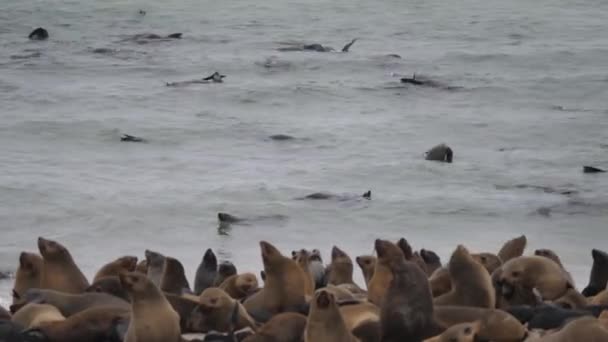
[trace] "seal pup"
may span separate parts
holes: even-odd
[[[47,30],[41,27],[39,27],[35,29],[28,35],[28,38],[31,40],[46,40],[49,38],[49,34]]]
[[[120,139],[123,142],[140,142],[144,143],[148,141],[147,140],[143,138],[134,136],[127,134],[123,134]]]
[[[11,319],[13,322],[18,324],[27,329],[36,328],[45,322],[52,322],[65,320],[65,318],[55,306],[48,304],[29,303],[16,312]]]
[[[165,259],[162,276],[161,275],[160,289],[161,291],[179,295],[192,293],[187,279],[185,275],[185,270],[183,266],[180,261],[174,258],[170,257],[165,257]]]
[[[304,342],[359,342],[347,328],[341,313],[339,309],[333,294],[323,289],[316,291],[310,307],[308,318],[304,332]]]
[[[448,146],[443,143],[435,146],[425,153],[425,159],[432,161],[439,161],[443,162],[452,163],[453,159],[453,153],[452,149]]]
[[[602,169],[591,166],[583,166],[583,173],[605,173],[606,171]]]
[[[19,265],[15,275],[15,280],[12,293],[13,297],[12,303],[16,304],[19,300],[20,295],[24,294],[29,288],[39,288],[40,286],[43,264],[43,258],[37,254],[26,252],[21,252],[19,258]]]
[[[215,280],[217,276],[218,270],[218,266],[217,259],[214,253],[210,247],[205,252],[201,261],[196,271],[194,285],[194,294],[199,295],[207,288],[213,286]]]
[[[490,275],[482,264],[478,263],[463,245],[458,245],[452,255],[448,266],[451,282],[451,291],[434,299],[434,305],[446,305],[467,306],[487,308],[494,308],[496,303],[495,292]]]
[[[279,250],[271,244],[265,241],[261,241],[260,246],[264,269],[266,276],[264,287],[259,291],[244,301],[244,306],[249,313],[258,321],[268,321],[266,317],[283,312],[296,312],[302,310],[306,303],[305,296],[305,286],[306,276],[298,264],[290,258],[283,256]]]
[[[160,286],[164,266],[165,256],[157,252],[145,249],[145,256],[147,263],[148,268],[147,271],[147,276],[155,285]]]
[[[436,325],[433,315],[433,301],[426,274],[414,263],[406,260],[398,247],[389,241],[377,239],[374,243],[378,258],[391,273],[390,281],[381,307],[380,316],[382,342],[420,341],[425,338],[433,336],[440,332]]]
[[[596,295],[607,287],[608,279],[608,253],[597,249],[592,249],[591,253],[593,260],[592,267],[588,284],[582,292],[583,295],[587,297],[591,297]]]
[[[136,272],[120,273],[120,280],[123,286],[129,293],[132,299],[131,319],[126,334],[124,342],[179,342],[181,338],[180,325],[180,317],[175,311],[159,289],[152,281],[142,274]]]
[[[55,241],[49,240],[39,237],[38,242],[39,251],[43,258],[43,263],[41,279],[41,288],[54,290],[77,294],[84,292],[87,287],[89,287],[89,282],[74,261],[69,251],[62,245]]]

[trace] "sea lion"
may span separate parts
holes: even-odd
[[[596,167],[590,166],[583,166],[583,173],[605,173],[606,171],[602,169]]]
[[[120,280],[123,286],[129,293],[132,299],[130,322],[126,334],[124,342],[179,342],[181,337],[180,330],[180,318],[157,286],[152,281],[142,274],[134,272],[120,274]]]
[[[146,143],[147,141],[146,139],[139,137],[134,136],[127,134],[123,134],[120,139],[123,142],[139,142]]]
[[[433,313],[433,301],[426,274],[415,264],[404,259],[402,251],[389,241],[377,239],[374,244],[378,257],[379,263],[386,267],[391,274],[390,281],[381,308],[380,317],[382,342],[418,341],[436,335],[441,332],[434,322]]]
[[[332,47],[328,46],[324,46],[318,43],[303,44],[295,43],[282,43],[288,47],[277,48],[278,51],[303,51],[326,52],[333,52],[336,50]],[[347,53],[352,45],[357,41],[357,39],[353,39],[342,48],[341,51],[343,53]]]
[[[187,279],[185,275],[185,270],[183,266],[180,261],[174,258],[170,257],[165,257],[165,261],[162,276],[161,275],[160,289],[161,291],[180,295],[186,293],[192,293]]]
[[[323,262],[321,254],[318,249],[314,249],[310,252],[307,251],[309,255],[308,260],[308,268],[315,284],[315,289],[324,287],[327,283],[327,270]],[[292,251],[292,258],[295,262],[300,255],[300,251]]]
[[[339,305],[339,309],[345,324],[348,330],[354,333],[358,328],[364,326],[370,322],[378,322],[376,335],[380,334],[379,324],[380,320],[380,308],[373,304],[368,302],[362,302],[358,303],[356,302],[340,303],[337,297],[335,297],[336,301]]]
[[[449,271],[447,267],[441,267],[436,270],[431,275],[428,280],[432,291],[433,297],[438,297],[449,292],[452,288],[451,279]]]
[[[112,276],[110,277],[104,277],[97,280],[86,289],[85,292],[95,292],[106,293],[122,299],[128,302],[131,300],[126,290],[123,288],[118,276]]]
[[[589,341],[608,341],[608,328],[599,320],[593,317],[582,317],[573,320],[565,324],[565,326],[554,332],[549,332],[540,339],[539,342],[566,342]]]
[[[371,201],[371,189],[361,195],[353,197],[354,196],[338,195],[325,192],[319,192],[313,193],[297,199],[323,200],[334,200],[345,201],[350,200],[356,198],[363,198]]]
[[[147,263],[147,276],[156,286],[160,286],[164,266],[165,256],[157,252],[145,249],[145,256]]]
[[[264,287],[245,301],[244,305],[248,312],[258,321],[266,321],[268,316],[283,312],[294,311],[300,311],[305,305],[305,285],[306,277],[304,273],[297,263],[289,258],[282,255],[278,249],[266,241],[261,241],[260,245],[264,269],[266,276]]]
[[[517,237],[506,242],[501,248],[497,254],[503,264],[512,259],[517,257],[522,256],[527,243],[527,239],[525,235],[520,235],[522,236]]]
[[[426,267],[426,263],[424,261],[420,256],[418,252],[414,252],[414,251],[409,243],[405,238],[400,238],[396,244],[402,251],[406,260],[413,262],[420,267],[423,272],[427,273]]]
[[[194,293],[199,295],[207,288],[212,286],[217,276],[218,266],[216,257],[213,251],[209,248],[205,252],[196,272],[194,284]]]
[[[439,268],[442,267],[441,259],[440,258],[434,251],[423,249],[420,250],[420,255],[424,262],[425,262],[427,271],[427,275],[430,276]]]
[[[141,260],[137,265],[135,271],[147,275],[148,269],[148,267],[147,260],[143,259],[145,260]]]
[[[47,30],[41,27],[39,27],[35,29],[28,35],[28,38],[31,40],[46,40],[49,38],[49,34]]]
[[[475,261],[467,249],[463,245],[458,245],[451,257],[448,267],[450,275],[452,289],[449,292],[438,297],[434,301],[435,305],[442,305],[469,306],[487,308],[495,308],[495,294],[490,275],[483,265]]]
[[[538,289],[534,288],[526,287],[522,285],[506,285],[503,292],[502,271],[502,265],[492,273],[491,277],[495,292],[496,302],[496,308],[503,309],[503,310],[515,305],[529,305],[533,306],[541,304],[543,301],[542,297]]]
[[[237,274],[237,270],[235,265],[232,262],[228,261],[224,261],[219,265],[217,275],[214,281],[213,285],[214,287],[218,287],[229,277]]]
[[[227,332],[231,329],[233,311],[237,310],[237,316],[235,329],[237,330],[248,327],[255,330],[257,327],[255,320],[250,316],[241,303],[229,296],[226,292],[219,288],[211,287],[204,290],[199,299],[199,306],[193,311],[192,318],[192,325],[197,331],[204,332],[214,331],[223,332]]]
[[[69,251],[62,245],[55,241],[49,240],[39,237],[38,242],[39,250],[43,258],[43,264],[40,288],[54,290],[75,294],[84,292],[87,287],[89,287],[89,282],[75,263]]]
[[[242,273],[244,274],[235,275],[228,277],[219,287],[227,293],[231,298],[239,300],[245,298],[259,290],[258,282],[255,274],[251,273]]]
[[[255,335],[245,338],[242,342],[301,342],[307,321],[307,317],[298,313],[289,312],[287,313],[282,313],[275,316],[258,329]]]
[[[334,295],[323,289],[316,291],[312,301],[304,333],[304,342],[359,342],[346,326],[344,320],[336,302]]]
[[[337,285],[327,284],[323,289],[332,293],[336,299],[337,303],[348,302],[353,302],[358,301],[358,300],[354,294],[348,289],[342,286],[344,284],[336,286]]]
[[[226,76],[227,75],[223,75],[218,72],[214,72],[212,75],[205,77],[201,79],[185,81],[171,82],[166,82],[166,86],[183,86],[193,84],[202,84],[217,83],[221,83],[225,82],[223,80]]]
[[[19,259],[19,265],[15,276],[15,280],[13,288],[13,299],[12,303],[15,304],[20,301],[18,297],[24,294],[29,288],[39,288],[40,286],[43,264],[43,258],[37,254],[25,252],[21,252]]]
[[[299,265],[305,275],[305,296],[312,296],[315,290],[316,286],[315,279],[314,281],[312,273],[310,270],[310,263],[309,259],[311,254],[305,249],[301,249],[297,255],[295,262]]]
[[[96,274],[94,278],[93,282],[95,282],[101,278],[110,277],[117,277],[122,272],[131,272],[135,270],[138,261],[137,257],[133,256],[123,256],[103,266]]]
[[[502,265],[502,262],[498,256],[494,254],[490,253],[477,253],[475,254],[471,254],[474,260],[481,264],[485,267],[489,274],[492,274],[496,269]]]
[[[65,318],[55,306],[48,304],[43,304],[29,303],[14,314],[11,320],[20,325],[26,329],[36,328],[45,322],[52,322],[65,320]]]
[[[333,245],[331,255],[331,263],[328,269],[328,279],[327,283],[332,285],[349,284],[354,284],[353,277],[353,264],[351,259],[346,253],[336,246]]]
[[[36,329],[29,330],[22,333],[26,337],[25,341],[69,342],[97,341],[118,342],[123,341],[124,330],[129,320],[129,310],[124,308],[108,307],[99,307],[91,308],[66,318],[65,320],[41,323]],[[150,341],[158,341],[156,340],[147,340]]]
[[[356,261],[359,266],[361,269],[367,287],[368,285],[369,287],[369,282],[371,279],[373,275],[377,259],[375,256],[369,255],[361,255],[363,256],[358,256],[356,257]]]
[[[607,287],[608,279],[608,253],[597,249],[592,249],[592,252],[591,252],[593,260],[592,269],[591,268],[589,283],[582,292],[583,295],[587,297],[595,296],[596,295]]]
[[[502,271],[500,277],[501,286],[504,297],[509,298],[513,291],[513,287],[520,286],[527,289],[531,289],[536,288],[544,300],[555,300],[564,295],[569,288],[572,288],[572,284],[570,284],[567,277],[559,265],[553,261],[547,258],[538,256],[521,256],[510,260],[502,265]]]
[[[573,287],[575,286],[574,280],[569,272],[567,272],[562,263],[560,258],[559,257],[555,252],[549,249],[539,249],[535,250],[534,255],[545,257],[550,259],[557,263],[562,269],[565,274],[568,278],[568,280]]]
[[[452,149],[448,146],[442,142],[442,144],[435,146],[425,153],[425,160],[438,161],[452,163],[453,159],[453,153]]]
[[[377,256],[377,260],[374,273],[368,284],[368,301],[375,304],[380,307],[382,307],[383,301],[393,277],[390,267],[390,263],[401,259],[405,260],[402,249],[400,249],[396,244],[387,244],[382,240],[376,240],[375,245]],[[377,251],[380,247],[381,252]]]
[[[68,317],[85,310],[93,307],[104,306],[111,306],[121,308],[129,308],[129,303],[124,300],[109,294],[97,292],[86,292],[79,294],[71,294],[52,290],[40,289],[29,289],[22,297],[23,303],[11,306],[11,312],[16,312],[28,303],[49,304],[57,307],[64,316]]]

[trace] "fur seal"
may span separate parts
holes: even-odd
[[[227,293],[231,297],[238,300],[243,299],[254,293],[258,291],[259,289],[257,278],[254,273],[242,273],[244,274],[235,275],[228,277],[219,287]]]
[[[11,311],[14,313],[21,309],[26,303],[48,304],[52,305],[59,309],[62,314],[66,317],[72,316],[77,313],[93,307],[104,306],[111,306],[119,308],[129,308],[129,303],[110,294],[97,292],[86,292],[79,294],[71,294],[53,290],[39,289],[29,289],[22,297],[24,303],[11,306]]]
[[[129,342],[179,342],[181,337],[180,328],[180,317],[175,311],[159,289],[152,281],[142,274],[134,272],[120,273],[120,280],[123,286],[129,293],[132,299],[131,314],[131,318],[124,341]]]
[[[582,317],[573,320],[567,323],[560,329],[554,332],[550,332],[542,337],[538,342],[565,342],[588,341],[608,341],[608,328],[599,320],[593,317]]]
[[[289,312],[287,313],[282,313],[275,316],[258,329],[255,335],[247,337],[242,342],[301,342],[308,318],[302,314]]]
[[[170,257],[165,257],[165,259],[162,276],[161,275],[160,289],[164,292],[180,295],[185,293],[190,294],[192,293],[190,286],[187,279],[185,275],[185,270],[183,266],[180,261],[174,258]]]
[[[16,312],[11,319],[14,322],[20,325],[26,329],[36,328],[45,322],[52,322],[65,320],[65,318],[55,306],[48,304],[43,304],[29,303]]]
[[[349,200],[353,198],[352,196],[344,196],[323,192],[317,192],[305,196],[297,199],[301,199],[322,200],[335,199],[340,201],[344,201]],[[368,200],[371,200],[371,190],[369,190],[361,195],[356,197],[361,197]]]
[[[310,263],[309,259],[311,254],[305,249],[301,249],[297,254],[295,260],[298,265],[301,268],[305,275],[306,280],[305,281],[305,296],[312,296],[314,292],[316,287],[316,283],[310,270]]]
[[[199,303],[198,298],[189,298],[169,293],[164,293],[165,297],[172,307],[178,314],[180,318],[180,329],[182,333],[191,332],[203,332],[198,330],[197,330],[193,321],[193,314],[194,310],[198,307]]]
[[[186,81],[170,82],[166,82],[166,86],[183,86],[193,84],[200,84],[219,83],[223,83],[223,79],[227,76],[223,75],[218,72],[214,72],[212,75],[205,77],[201,79]]]
[[[41,27],[39,27],[35,29],[28,35],[28,38],[31,40],[46,40],[49,38],[49,34],[47,30]]]
[[[590,166],[583,166],[583,173],[605,173],[606,171],[602,169],[596,167]]]
[[[199,295],[207,288],[213,286],[214,280],[216,279],[217,275],[218,268],[217,259],[213,251],[209,247],[205,252],[201,261],[196,271],[195,277],[194,288],[194,293]]]
[[[134,256],[123,256],[103,266],[96,274],[94,278],[93,282],[95,282],[101,278],[110,277],[117,277],[122,272],[130,272],[134,271],[137,265],[138,258]]]
[[[221,223],[236,223],[244,221],[244,219],[239,218],[233,215],[226,213],[221,212],[217,214],[218,218],[218,221]]]
[[[437,297],[447,293],[452,289],[450,274],[447,267],[440,267],[432,273],[429,278],[429,282],[433,296]]]
[[[366,286],[369,286],[369,282],[373,275],[377,258],[372,255],[364,255],[356,257],[356,261],[361,269],[364,279]]]
[[[564,308],[569,309],[580,309],[586,307],[589,303],[586,297],[585,297],[579,292],[573,288],[569,288],[561,297],[553,301],[553,303]]]
[[[506,242],[501,248],[497,254],[503,264],[512,259],[523,255],[527,243],[527,239],[525,235],[520,235],[522,236],[517,237]]]
[[[460,323],[450,327],[440,335],[430,339],[425,340],[424,342],[464,342],[468,341],[472,342],[481,341],[495,341],[516,342],[523,341],[528,335],[526,328],[516,319],[510,315],[500,310],[491,309],[483,316],[472,322]]]
[[[122,299],[128,302],[130,301],[127,291],[123,288],[118,276],[112,276],[108,277],[99,278],[86,289],[85,292],[95,292],[106,293]]]
[[[397,243],[397,245],[402,251],[406,260],[413,262],[420,267],[423,272],[427,273],[426,267],[426,263],[424,261],[420,256],[418,252],[415,252],[409,243],[405,238],[400,238]]]
[[[145,250],[145,256],[147,263],[147,276],[155,285],[160,286],[164,266],[165,256],[157,252],[149,250]]]
[[[39,250],[43,258],[43,264],[40,288],[62,291],[68,293],[83,293],[89,285],[88,281],[75,263],[69,251],[62,245],[55,241],[49,240],[39,237],[38,243]]]
[[[498,256],[494,254],[490,253],[477,253],[475,254],[471,254],[474,260],[481,264],[485,267],[489,274],[491,274],[498,268],[502,265],[502,262]]]
[[[452,149],[445,144],[442,144],[435,146],[425,153],[425,159],[433,161],[440,161],[450,163],[452,163],[453,159],[453,153]]]
[[[318,249],[314,249],[311,251],[305,250],[308,254],[308,268],[315,284],[315,289],[323,288],[327,283],[327,270],[323,263],[322,257],[320,252]],[[292,260],[297,261],[300,254],[300,251],[292,251]]]
[[[582,292],[583,295],[587,297],[595,296],[596,295],[607,287],[608,279],[608,253],[597,249],[592,249],[591,256],[592,254],[593,262],[592,267],[588,284]]]
[[[424,249],[420,249],[420,256],[425,263],[426,265],[427,275],[429,276],[433,274],[438,268],[442,267],[441,259],[440,258],[434,251]]]
[[[420,341],[425,338],[437,335],[440,331],[435,323],[433,315],[433,301],[426,275],[417,265],[410,261],[406,261],[400,249],[389,241],[377,239],[374,243],[379,262],[391,272],[391,279],[381,308],[380,315],[381,334],[383,342]]]
[[[306,304],[305,297],[305,285],[306,277],[303,270],[298,266],[296,262],[287,257],[283,256],[277,248],[265,241],[260,242],[261,253],[266,277],[264,287],[245,301],[244,305],[248,312],[258,321],[267,321],[264,318],[278,313],[292,311],[298,311]]]
[[[37,254],[25,252],[21,252],[19,259],[19,265],[15,276],[15,280],[13,288],[13,304],[19,302],[19,296],[23,295],[29,288],[39,288],[40,286],[43,264],[43,258]]]
[[[336,246],[333,246],[331,253],[331,263],[328,269],[328,284],[336,285],[345,284],[354,284],[353,277],[353,264],[351,259],[346,253]]]
[[[143,138],[134,136],[127,134],[123,134],[120,139],[123,142],[140,142],[144,143],[148,141],[147,140]]]
[[[444,305],[467,306],[487,308],[494,308],[496,303],[495,298],[495,294],[490,275],[483,265],[475,261],[467,249],[463,245],[458,245],[451,257],[448,267],[452,287],[451,291],[438,297],[434,301],[435,305]]]
[[[310,310],[304,333],[304,342],[359,342],[346,326],[333,294],[323,289],[319,289],[315,294],[310,306]]]
[[[570,284],[567,277],[559,265],[553,261],[547,258],[538,256],[522,256],[510,260],[503,265],[500,280],[503,296],[509,298],[512,293],[514,287],[520,286],[527,289],[531,289],[536,288],[544,300],[555,300],[564,295],[569,288],[572,288],[572,284]]]
[[[382,307],[385,295],[392,280],[392,272],[389,265],[396,260],[405,259],[402,249],[394,244],[388,244],[381,240],[376,240],[375,245],[377,256],[377,260],[374,273],[368,284],[368,301]]]
[[[204,290],[199,299],[199,304],[193,313],[192,318],[192,323],[196,330],[206,333],[210,331],[227,332],[231,330],[233,312],[236,310],[236,325],[234,329],[239,330],[248,327],[255,330],[257,325],[254,319],[250,316],[241,303],[229,296],[226,292],[219,288],[211,287]]]
[[[106,307],[101,307],[91,308],[66,318],[65,320],[41,323],[38,328],[26,331],[22,334],[26,336],[25,341],[71,342],[93,341],[116,342],[123,341],[124,330],[129,321],[129,310],[124,308]]]
[[[214,287],[218,287],[229,277],[237,274],[237,270],[235,265],[232,262],[228,261],[224,261],[219,265],[217,275],[214,281],[213,285]]]

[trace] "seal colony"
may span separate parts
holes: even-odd
[[[456,244],[447,264],[443,264],[435,252],[428,249],[416,250],[404,237],[397,241],[378,239],[369,242],[377,254],[354,256],[366,282],[363,287],[353,281],[354,264],[350,254],[336,246],[331,249],[331,263],[325,266],[319,249],[283,251],[268,241],[259,241],[263,268],[263,283],[258,281],[256,270],[240,270],[228,260],[220,264],[211,248],[204,250],[191,291],[182,263],[173,257],[149,250],[144,251],[145,259],[139,263],[136,256],[128,255],[106,260],[100,267],[90,285],[66,246],[59,242],[41,237],[37,240],[38,253],[24,251],[19,255],[10,311],[0,307],[0,341],[82,342],[87,341],[124,342],[237,341],[260,342],[468,342],[483,341],[506,342],[559,342],[608,341],[608,253],[594,248],[590,253],[592,264],[589,281],[585,288],[576,286],[557,252],[546,248],[526,252],[527,238],[522,235],[505,242],[499,251],[471,251],[463,244]]]

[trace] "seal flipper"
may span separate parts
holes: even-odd
[[[349,51],[350,47],[357,41],[357,38],[356,38],[351,41],[351,42],[347,44],[343,47],[342,52],[344,52],[344,53]]]
[[[362,197],[369,200],[371,199],[371,190],[369,190],[363,194]]]

